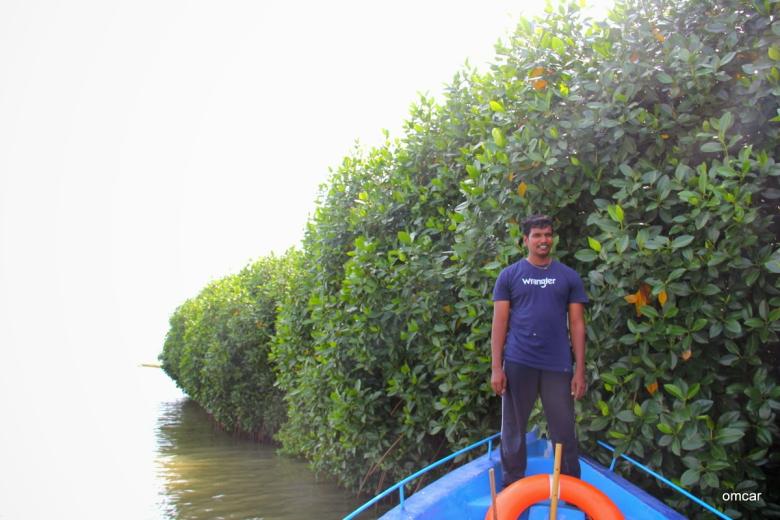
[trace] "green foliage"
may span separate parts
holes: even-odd
[[[324,192],[307,232],[301,266],[280,315],[274,354],[290,417],[278,437],[289,452],[301,454],[354,489],[373,490],[495,429],[499,409],[488,388],[491,291],[498,270],[521,256],[519,220],[528,213],[547,212],[556,220],[557,256],[583,274],[592,302],[588,312],[590,394],[578,407],[580,435],[589,452],[596,453],[595,439],[606,439],[718,504],[723,490],[767,490],[766,473],[778,435],[775,416],[780,405],[775,366],[780,305],[776,238],[778,125],[770,121],[778,114],[779,73],[772,52],[777,30],[776,3],[731,2],[628,2],[618,5],[606,22],[594,24],[580,16],[576,6],[566,4],[537,22],[522,21],[508,45],[498,47],[498,59],[488,75],[466,70],[456,75],[441,105],[423,97],[413,109],[403,139],[346,159]]]
[[[582,274],[591,300],[587,313],[589,394],[577,406],[579,435],[586,453],[601,453],[595,441],[605,439],[719,506],[723,491],[763,491],[764,501],[728,505],[734,518],[778,509],[777,491],[767,481],[777,477],[780,397],[777,356],[780,315],[780,249],[777,242],[780,165],[775,162],[779,144],[778,2],[631,0],[619,3],[605,22],[587,21],[573,4],[550,9],[544,20],[521,21],[507,45],[498,45],[496,62],[486,75],[468,69],[456,74],[441,104],[424,97],[413,107],[404,138],[345,159],[323,191],[305,237],[303,253],[291,259],[254,294],[240,278],[221,280],[175,312],[163,357],[165,368],[193,397],[237,423],[239,403],[251,403],[251,389],[271,388],[270,359],[288,416],[277,436],[285,451],[301,455],[354,490],[374,491],[453,450],[496,431],[500,406],[488,387],[493,285],[499,270],[522,256],[519,220],[527,214],[546,212],[556,220],[556,256]],[[265,309],[259,338],[240,325],[257,323],[259,314],[243,317],[244,307]],[[256,351],[253,362],[233,361],[232,352]],[[259,370],[264,370],[260,382],[230,397]],[[698,508],[669,497],[669,502],[696,517]]]
[[[278,301],[286,294],[288,282],[292,279],[291,266],[296,260],[298,253],[290,252],[282,258],[266,258],[249,265],[240,272],[211,283],[197,297],[186,302],[176,310],[170,320],[170,328],[160,357],[164,370],[189,395],[203,406],[225,430],[248,433],[258,438],[270,439],[287,416],[280,391],[274,386],[276,378],[268,359],[269,349],[276,332],[276,318]]]

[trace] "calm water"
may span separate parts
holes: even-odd
[[[205,412],[193,401],[181,399],[161,404],[157,430],[158,446],[157,465],[163,486],[161,508],[164,517],[195,519],[248,519],[341,518],[360,504],[328,482],[317,481],[304,463],[287,457],[278,456],[274,448],[234,438],[214,428]]]
[[[134,367],[90,379],[71,380],[57,392],[29,377],[19,378],[15,398],[5,400],[4,421],[0,426],[0,520],[60,518],[195,519],[242,519],[287,520],[310,518],[339,519],[361,503],[326,479],[317,479],[305,462],[276,454],[275,448],[236,438],[216,429],[203,410],[185,397],[160,369]]]

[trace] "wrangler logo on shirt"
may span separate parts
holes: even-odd
[[[556,278],[543,278],[539,279],[531,278],[522,278],[523,285],[538,285],[544,288],[548,285],[554,285],[556,281]]]

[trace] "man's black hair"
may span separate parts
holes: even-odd
[[[524,219],[521,224],[522,230],[524,235],[528,236],[530,233],[532,228],[542,228],[549,227],[553,228],[553,222],[550,216],[539,214],[537,215],[532,215]]]

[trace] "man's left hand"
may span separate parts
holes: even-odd
[[[578,400],[582,398],[585,394],[586,388],[586,384],[585,377],[584,373],[575,373],[572,379],[571,384],[571,394],[574,398]]]

